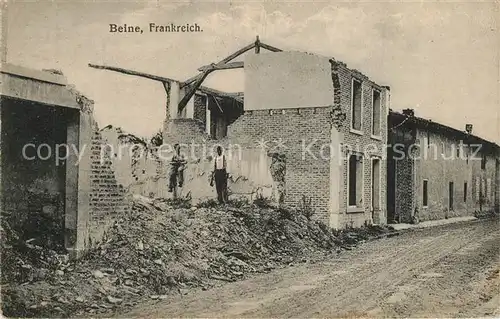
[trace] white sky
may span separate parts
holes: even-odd
[[[349,3],[337,2],[281,3],[195,1],[185,2],[155,1],[151,2],[47,1],[42,0],[35,2],[15,1],[9,4],[8,31],[8,62],[38,69],[47,68],[60,69],[77,88],[95,101],[95,113],[101,127],[111,124],[140,135],[150,135],[159,129],[164,118],[165,95],[161,83],[121,74],[89,68],[88,63],[112,65],[184,80],[196,74],[198,67],[218,60],[255,40],[257,33],[263,42],[285,49],[306,51],[334,57],[361,71],[379,84],[391,86],[393,109],[414,108],[417,115],[461,129],[468,123],[474,124],[474,133],[495,142],[500,142],[500,6],[498,2],[455,3],[449,2],[367,2]],[[243,74],[240,69],[211,75],[205,85],[229,91],[243,91]],[[160,24],[200,24],[204,33],[147,33],[149,22]],[[145,29],[144,34],[110,34],[109,23],[139,25]]]

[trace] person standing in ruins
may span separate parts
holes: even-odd
[[[270,155],[272,159],[270,166],[270,170],[272,178],[274,182],[277,195],[276,199],[280,207],[283,205],[285,197],[285,186],[286,164],[286,158],[284,154],[272,153],[268,155]]]
[[[211,185],[213,185],[213,179],[215,179],[215,184],[219,203],[226,203],[228,199],[227,190],[227,164],[225,155],[223,153],[221,146],[217,146],[217,154],[214,159],[214,169],[212,177]]]
[[[176,185],[178,182],[178,187],[182,187],[184,182],[184,171],[186,167],[187,162],[185,158],[181,153],[179,144],[175,144],[174,147],[175,152],[171,160],[171,167],[169,181],[169,192],[173,192]]]

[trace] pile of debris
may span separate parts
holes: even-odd
[[[12,283],[3,286],[3,311],[6,316],[59,316],[101,314],[126,309],[145,299],[166,299],[172,293],[185,294],[189,288],[207,289],[219,283],[240,280],[253,273],[268,272],[275,268],[297,263],[314,261],[350,248],[361,241],[391,231],[382,227],[370,227],[354,230],[335,232],[320,222],[310,220],[299,212],[272,208],[261,208],[254,205],[247,205],[237,208],[232,206],[175,208],[165,201],[136,197],[133,210],[119,219],[110,231],[105,241],[82,259],[72,263],[54,256],[44,278],[31,278],[22,284]]]

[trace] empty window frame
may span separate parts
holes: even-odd
[[[362,131],[362,82],[359,80],[353,78],[352,82],[351,95],[351,129],[358,131]]]
[[[373,210],[379,210],[380,208],[380,159],[378,158],[373,158],[372,161],[372,206]]]
[[[464,182],[463,196],[463,200],[465,204],[467,201],[467,194],[468,186],[467,182]]]
[[[449,182],[449,198],[448,196],[449,202],[449,210],[454,210],[454,182]]]
[[[428,180],[424,179],[423,182],[422,196],[423,200],[423,207],[428,207]]]
[[[352,154],[349,158],[348,165],[348,201],[349,206],[354,207],[360,207],[362,202],[362,198],[363,178],[363,163],[361,155]]]
[[[487,159],[485,155],[483,155],[481,161],[481,169],[484,170],[486,169],[486,165]]]

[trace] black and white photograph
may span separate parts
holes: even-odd
[[[1,259],[0,318],[500,318],[500,1],[403,0],[355,1],[145,0],[0,0],[0,231]]]

